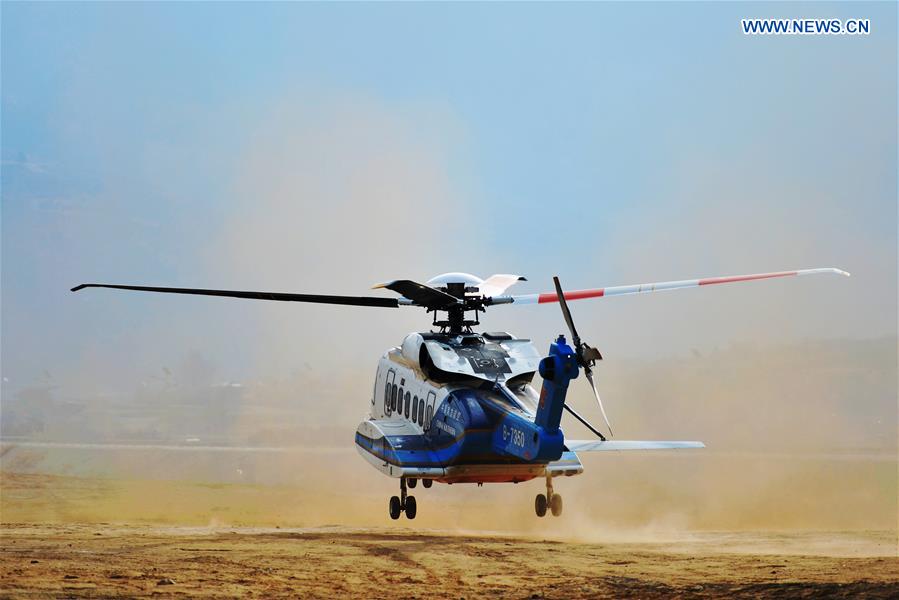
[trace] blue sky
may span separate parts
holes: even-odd
[[[791,326],[766,333],[762,341],[895,334],[896,271],[896,3],[806,4],[342,4],[80,4],[2,4],[2,117],[3,371],[28,380],[48,364],[74,370],[87,354],[100,363],[138,345],[145,348],[128,367],[138,374],[163,360],[171,345],[200,349],[238,374],[249,359],[248,350],[221,350],[227,339],[252,337],[260,320],[282,322],[283,308],[252,308],[117,297],[75,299],[64,290],[84,280],[359,293],[376,281],[397,277],[425,278],[440,271],[520,272],[543,284],[556,272],[578,287],[799,267],[838,266],[855,272],[854,287],[814,281],[786,300],[788,287],[773,287],[750,300],[726,291],[717,306],[696,306],[695,296],[650,304],[639,299],[640,315],[615,307],[595,319],[621,351],[637,356],[650,341],[664,352],[678,352],[685,331],[718,331],[733,319],[724,306],[767,307],[743,328],[694,336],[700,347],[758,335],[758,325],[784,313]],[[873,20],[869,37],[746,37],[739,32],[740,17],[864,17]],[[329,182],[357,169],[364,184],[385,186],[380,196],[350,186],[334,191],[336,207],[377,201],[363,224],[345,224],[351,212],[330,213],[319,197],[272,200],[293,184],[325,195]],[[422,319],[390,320],[358,357],[369,356]],[[503,319],[499,327],[533,326],[541,336],[556,326],[557,314]],[[289,273],[266,258],[295,252],[319,257],[315,266],[298,256]],[[651,337],[633,331],[638,325],[657,330],[686,310],[694,319]],[[264,235],[293,220],[304,242]],[[409,251],[385,254],[369,233],[375,230]],[[396,200],[407,180],[418,177],[415,200]],[[305,361],[306,350],[291,345],[292,361]],[[806,325],[795,324],[822,295]]]

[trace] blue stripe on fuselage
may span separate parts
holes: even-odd
[[[444,467],[459,464],[539,464],[547,461],[528,461],[508,455],[498,454],[493,447],[494,429],[505,419],[519,420],[531,423],[526,414],[505,406],[486,396],[478,394],[478,390],[469,389],[452,392],[435,414],[426,433],[418,435],[389,436],[375,440],[356,432],[356,444],[367,452],[393,465],[403,467]]]
[[[466,438],[476,435],[491,436],[491,430],[469,430],[453,439],[453,442],[440,448],[430,448],[422,436],[391,436],[380,439],[387,441],[386,445],[357,432],[355,443],[371,454],[396,466],[417,467],[443,467],[458,463],[462,453],[462,448]],[[482,454],[481,456],[466,456],[464,462],[482,462],[486,459],[492,459],[491,462],[503,462],[503,457],[493,457]]]

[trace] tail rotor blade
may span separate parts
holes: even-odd
[[[614,436],[606,414],[593,377],[592,367],[596,361],[603,359],[599,350],[584,343],[582,344],[577,332],[558,277],[554,275],[553,279],[556,292],[556,297],[560,305],[564,317],[572,336],[573,347],[575,351],[578,365],[583,368],[598,404],[603,418],[611,436]],[[581,421],[586,424],[579,415],[571,411]],[[587,425],[593,432],[598,433],[591,426]]]
[[[608,419],[606,414],[594,380],[592,369],[588,368],[585,368],[585,375],[592,389],[600,409],[603,418],[609,430],[611,438],[614,436]]]
[[[569,309],[558,277],[554,275],[553,279],[558,300],[566,322],[572,336],[572,341],[576,349],[580,344],[580,339],[578,335]]]

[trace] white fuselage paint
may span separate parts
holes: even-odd
[[[393,348],[383,355],[379,362],[371,406],[371,419],[404,421],[412,425],[420,435],[426,431],[432,418],[450,391],[448,387],[435,384],[426,379],[420,370],[411,366],[403,359],[399,348]],[[395,384],[397,392],[396,409],[391,409],[393,388]],[[388,383],[392,386],[389,393],[387,387]],[[402,392],[402,404],[399,400]],[[406,395],[410,398],[407,404]]]

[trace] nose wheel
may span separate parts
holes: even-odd
[[[552,478],[551,474],[546,473],[546,495],[542,494],[538,494],[535,499],[535,512],[538,517],[545,517],[548,508],[553,516],[558,516],[562,515],[563,503],[561,495],[553,493]]]
[[[407,485],[405,477],[400,479],[401,491],[401,496],[392,496],[389,501],[389,514],[392,520],[398,520],[401,514],[405,513],[407,518],[411,520],[414,519],[417,513],[417,504],[414,496],[407,496]]]

